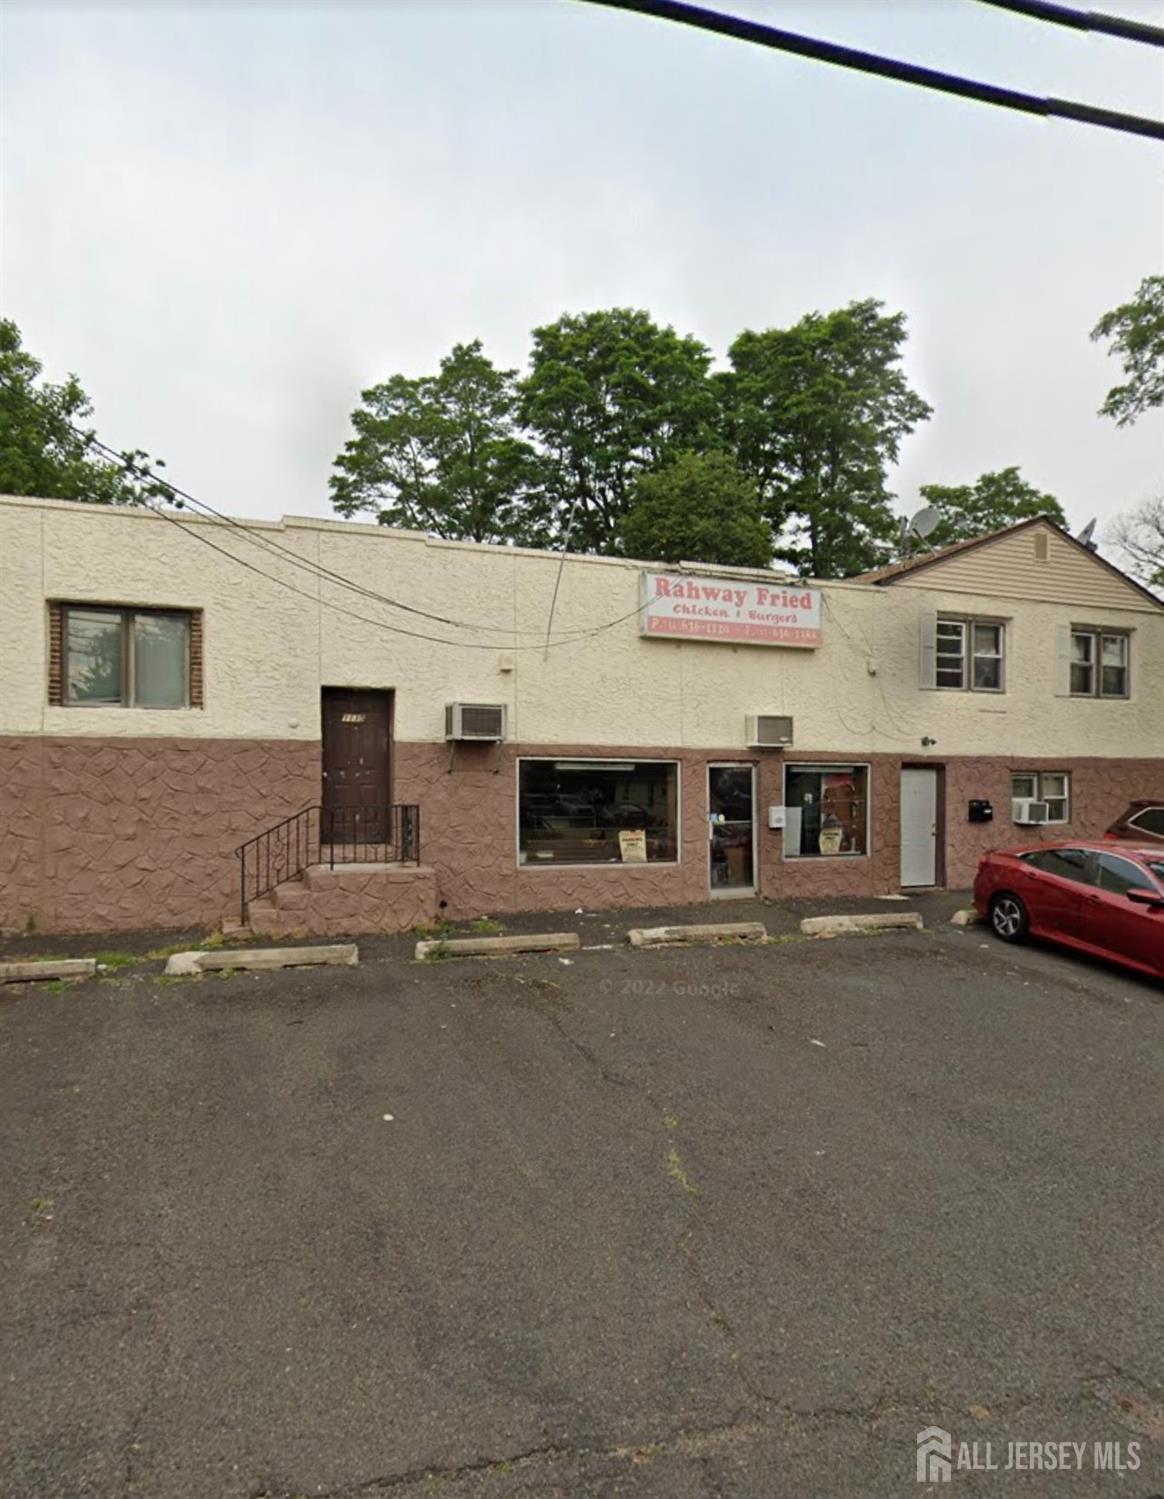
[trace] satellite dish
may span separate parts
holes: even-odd
[[[924,539],[930,535],[941,521],[941,513],[936,507],[927,506],[915,514],[909,521],[909,527],[920,537]]]
[[[936,507],[928,506],[918,512],[911,518],[909,523],[912,530],[923,539],[927,538],[935,529],[941,521],[941,513]]]
[[[1081,531],[1075,539],[1090,550],[1095,550],[1096,545],[1093,540],[1094,533],[1097,522],[1097,518],[1092,518]]]

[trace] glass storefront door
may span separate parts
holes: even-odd
[[[754,767],[750,764],[709,765],[708,783],[709,882],[712,895],[750,894],[755,891]]]

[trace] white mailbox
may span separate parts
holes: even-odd
[[[785,808],[782,806],[768,806],[768,827],[771,829],[782,829],[786,826]]]

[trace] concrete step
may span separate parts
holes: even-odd
[[[353,863],[336,864],[333,868],[325,864],[309,866],[304,873],[304,882],[309,890],[359,889],[363,890],[372,889],[378,884],[386,886],[401,884],[406,885],[433,878],[432,867],[407,863]]]
[[[409,864],[354,863],[310,866],[302,878],[290,880],[249,904],[249,927],[254,933],[274,937],[332,936],[403,932],[433,921],[437,913],[436,875],[432,867]]]
[[[249,910],[249,926],[252,933],[256,935],[279,937],[299,937],[313,934],[302,917],[282,910],[271,900],[265,898],[251,903]]]
[[[275,905],[282,911],[300,913],[308,909],[311,901],[311,893],[300,879],[276,887],[271,893]]]

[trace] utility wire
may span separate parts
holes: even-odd
[[[497,651],[508,650],[547,652],[551,647],[562,647],[589,640],[641,614],[647,606],[645,602],[602,624],[554,639],[548,637],[538,645],[448,640],[414,631],[360,614],[287,582],[213,542],[198,529],[185,525],[166,509],[145,503],[144,508],[238,565],[316,605],[395,634],[456,648]],[[104,460],[138,478],[146,478],[176,496],[178,505],[188,504],[208,511],[215,521],[240,530],[247,539],[258,542],[260,538],[244,523],[224,515],[175,486],[142,463],[111,448],[91,435],[80,433]],[[469,624],[432,615],[363,588],[329,569],[321,569],[292,551],[273,542],[266,548],[285,555],[286,559],[324,581],[333,581],[377,601],[461,628],[505,631],[504,628]],[[555,602],[566,558],[565,551],[560,559],[554,593]],[[517,633],[541,634],[540,630]]]
[[[502,647],[495,643],[451,640],[425,634],[369,617],[299,588],[218,545],[202,534],[201,529],[187,526],[168,511],[148,504],[144,508],[238,565],[320,607],[394,634],[460,649],[471,649],[491,651],[506,650],[544,651],[544,644],[510,645]],[[571,645],[620,622],[616,620],[581,635],[551,642],[554,647]]]
[[[981,0],[984,3],[1034,19],[1046,21],[1079,30],[1103,33],[1124,39],[1164,48],[1164,29],[1147,23],[1091,11],[1081,11],[1047,0]]]
[[[781,51],[1000,107],[1045,117],[1059,117],[1098,127],[1164,141],[1164,122],[1051,97],[1045,98],[884,57],[858,49],[808,37],[748,19],[711,10],[677,0],[583,0],[587,3],[649,16]]]
[[[96,438],[87,438],[90,446],[137,478],[145,478],[174,496],[179,508],[187,504],[198,514],[203,514],[238,531],[250,542],[280,559],[284,558],[309,575],[326,580],[369,599],[434,622],[457,628],[504,635],[525,634],[541,636],[542,630],[521,630],[504,626],[493,626],[457,620],[426,611],[370,589],[319,563],[314,563],[292,549],[258,533],[244,523],[223,513],[173,484],[139,461],[125,457]],[[563,639],[572,639],[587,632],[568,633]],[[502,649],[499,644],[489,648]]]

